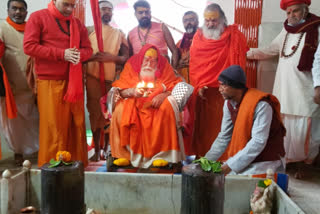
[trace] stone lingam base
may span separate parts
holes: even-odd
[[[84,172],[85,182],[85,201],[86,207],[94,210],[100,214],[179,214],[181,205],[182,174],[176,174],[116,173],[110,172],[106,173],[88,172]],[[4,172],[0,183],[0,198],[1,204],[0,208],[1,214],[17,214],[22,207],[33,206],[40,211],[41,199],[41,171],[28,168],[24,168],[20,173],[14,175]],[[227,176],[225,180],[225,189],[224,214],[240,214],[244,213],[248,214],[250,210],[250,196],[255,188],[258,179],[242,176]],[[305,214],[275,183],[270,185],[275,185],[274,214]]]

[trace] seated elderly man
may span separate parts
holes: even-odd
[[[265,174],[267,169],[271,169],[275,172],[279,172],[284,173],[284,165],[280,159],[285,155],[283,142],[283,138],[285,134],[285,129],[282,122],[280,114],[280,104],[276,97],[253,88],[246,88],[246,77],[244,72],[241,67],[237,65],[233,65],[222,71],[218,78],[220,84],[219,91],[225,100],[223,111],[223,116],[221,130],[214,142],[210,150],[207,152],[206,157],[211,160],[218,160],[225,152],[227,158],[226,162],[222,165],[222,172],[226,174],[230,173],[235,174]]]
[[[114,108],[111,121],[110,130],[110,141],[112,157],[117,158],[113,163],[119,166],[125,166],[131,163],[133,167],[147,168],[152,164],[155,166],[166,166],[168,162],[173,163],[180,162],[184,157],[184,151],[182,135],[177,134],[177,127],[179,119],[179,110],[181,111],[178,100],[171,91],[179,85],[182,80],[174,74],[173,70],[166,58],[161,55],[155,46],[147,44],[141,49],[139,53],[131,57],[127,62],[120,76],[120,79],[114,82],[108,96],[108,106],[113,101]]]

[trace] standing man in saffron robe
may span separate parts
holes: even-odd
[[[279,100],[282,106],[281,111],[284,124],[287,130],[287,134],[284,141],[287,162],[299,162],[312,163],[319,152],[320,140],[320,108],[318,100],[320,99],[320,69],[312,69],[312,66],[315,53],[320,40],[320,18],[309,12],[308,6],[312,2],[309,0],[281,0],[280,7],[287,13],[287,18],[284,24],[284,28],[268,47],[264,48],[253,48],[248,53],[248,58],[253,59],[264,59],[279,55],[279,60],[273,88],[273,93]],[[302,175],[299,171],[296,175],[299,179]]]
[[[26,24],[25,19],[27,15],[27,3],[23,0],[8,0],[8,16],[6,20],[0,23],[0,43],[2,43],[3,49],[0,49],[0,58],[3,65],[4,71],[7,75],[13,94],[17,109],[17,117],[10,119],[7,113],[6,108],[5,98],[1,96],[0,117],[0,130],[9,146],[14,153],[15,161],[17,165],[21,165],[23,161],[23,155],[29,155],[38,151],[39,131],[39,115],[36,103],[36,98],[33,94],[27,83],[26,75],[25,71],[27,63],[27,57],[23,51],[23,39],[25,26]]]
[[[139,53],[130,58],[120,76],[120,79],[114,82],[111,91],[114,91],[115,103],[115,107],[112,116],[110,131],[110,140],[112,156],[118,159],[113,162],[117,165],[123,165],[122,162],[129,164],[129,160],[134,167],[148,168],[152,164],[159,167],[158,163],[168,164],[168,162],[177,163],[184,157],[183,143],[182,136],[179,139],[176,124],[179,113],[175,99],[171,94],[173,87],[182,80],[176,76],[171,66],[156,47],[152,45],[146,44]],[[144,89],[137,86],[140,81],[147,83],[153,83],[154,87],[148,97],[143,97]]]
[[[123,32],[109,25],[112,17],[113,9],[113,5],[108,1],[104,0],[100,0],[99,5],[102,23],[102,33],[104,49],[104,52],[99,52],[98,48],[96,32],[91,33],[89,37],[94,54],[91,58],[91,62],[89,62],[86,72],[87,107],[89,114],[90,123],[95,147],[95,154],[92,159],[96,161],[100,160],[100,138],[101,132],[106,124],[106,120],[103,115],[100,106],[100,98],[103,96],[100,83],[100,77],[99,62],[103,62],[104,70],[105,93],[108,93],[116,76],[116,65],[123,65],[129,57],[128,44]],[[104,137],[105,144],[103,149],[105,154],[109,140],[109,134],[105,134]]]
[[[24,39],[24,49],[25,53],[35,58],[35,68],[38,79],[37,80],[38,94],[37,94],[40,117],[40,134],[39,141],[40,145],[38,159],[38,166],[42,166],[55,156],[56,152],[65,150],[70,152],[72,156],[72,160],[81,160],[85,167],[88,162],[84,114],[82,70],[82,63],[91,57],[92,51],[86,28],[77,18],[73,17],[72,13],[75,6],[75,0],[53,0],[48,4],[48,8],[36,12],[31,15],[27,24]]]
[[[130,31],[128,37],[129,48],[129,52],[130,56],[139,53],[140,49],[146,44],[151,44],[156,46],[159,50],[161,54],[169,59],[168,54],[168,46],[172,54],[172,67],[176,68],[178,61],[178,51],[176,47],[172,36],[169,30],[165,24],[155,22],[151,22],[151,14],[150,5],[147,1],[143,0],[138,0],[134,5],[135,15],[139,23],[139,25]]]
[[[266,173],[267,169],[271,169],[275,172],[285,173],[285,165],[280,159],[285,156],[283,141],[285,133],[285,129],[281,120],[280,109],[280,104],[276,97],[270,94],[265,93],[256,89],[250,89],[246,88],[246,77],[244,72],[240,66],[233,65],[222,71],[218,78],[219,84],[219,90],[222,96],[225,100],[223,110],[223,118],[221,126],[221,131],[215,140],[206,156],[208,159],[216,161],[220,158],[223,153],[228,153],[228,159],[222,166],[222,173],[243,174],[262,174]]]
[[[190,79],[191,85],[195,88],[194,93],[189,103],[190,118],[187,126],[185,130],[185,144],[190,146],[191,155],[204,156],[210,148],[213,141],[219,133],[222,116],[222,112],[223,100],[218,91],[218,76],[223,70],[231,65],[236,64],[245,69],[246,57],[246,53],[248,49],[246,40],[244,36],[238,29],[237,25],[227,25],[227,20],[224,13],[218,4],[209,4],[204,11],[204,25],[196,33],[193,39],[192,45],[190,49]]]
[[[189,53],[190,47],[192,43],[193,38],[198,28],[199,23],[198,19],[198,15],[193,11],[189,11],[184,14],[183,19],[183,24],[186,31],[183,35],[182,39],[178,42],[176,46],[177,46],[179,53],[179,59],[177,69],[178,69],[178,73],[184,78],[187,83],[190,83],[189,76],[189,63],[190,55]]]

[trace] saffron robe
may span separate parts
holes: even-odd
[[[99,63],[92,61],[87,64],[86,69],[86,79],[87,109],[88,109],[91,128],[94,132],[98,128],[103,128],[106,122],[101,110],[100,105],[100,99],[103,95],[101,91]],[[102,35],[103,39],[104,51],[114,55],[118,55],[122,43],[128,47],[128,44],[124,34],[120,30],[108,25],[102,25]],[[104,80],[114,81],[116,77],[116,62],[103,62],[104,68]],[[96,33],[92,32],[89,37],[94,54],[98,52],[98,47]]]
[[[204,156],[210,148],[214,140],[219,133],[222,117],[222,109],[224,101],[218,90],[218,77],[223,70],[231,65],[239,65],[245,70],[246,57],[246,53],[248,49],[246,40],[243,34],[238,29],[236,25],[232,25],[227,27],[226,27],[219,40],[208,39],[204,37],[201,29],[198,30],[193,38],[193,41],[190,50],[189,76],[191,84],[195,89],[188,105],[190,114],[190,118],[187,122],[187,131],[185,134],[185,144],[187,148],[191,147],[186,151],[190,151],[189,155],[194,154],[200,156]],[[210,87],[206,90],[204,95],[208,100],[202,100],[198,95],[199,89],[205,86]]]
[[[162,92],[163,88],[162,84],[164,84],[167,91],[171,91],[176,84],[182,80],[176,77],[170,64],[166,61],[161,76],[156,79],[154,92],[145,98],[129,98],[118,101],[112,115],[110,131],[110,141],[112,156],[118,158],[125,158],[131,161],[132,166],[145,168],[149,167],[155,159],[164,159],[175,164],[183,159],[183,146],[182,138],[178,139],[177,128],[178,108],[172,96],[167,97],[158,109],[150,107],[148,107],[153,97]],[[127,62],[124,69],[121,74],[120,79],[114,82],[113,86],[121,89],[134,88],[139,81],[139,74],[133,68],[130,62]]]

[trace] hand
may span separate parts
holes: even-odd
[[[115,55],[114,57],[114,55],[107,52],[97,52],[94,57],[95,59],[95,61],[102,62],[113,62],[114,60]]]
[[[314,92],[315,90],[314,97],[314,102],[319,105],[320,105],[320,86],[316,86],[318,87],[315,87]]]
[[[205,90],[209,89],[207,88],[209,87],[205,86],[201,88],[198,93],[199,97],[204,100],[208,100],[207,99],[204,95]]]
[[[70,62],[74,64],[78,64],[80,61],[80,51],[78,49],[74,48],[68,48],[70,49],[66,49],[64,53],[64,57],[65,61],[66,61]]]
[[[189,53],[187,54],[183,57],[181,57],[178,63],[177,69],[178,68],[184,68],[189,66]]]
[[[140,88],[134,88],[133,95],[134,97],[138,98],[143,96],[144,94],[144,89]]]
[[[222,172],[222,173],[226,175],[227,174],[228,174],[232,171],[230,167],[225,163],[221,166]]]
[[[168,97],[169,94],[165,92],[160,94],[159,94],[155,96],[152,100],[152,102],[151,106],[154,108],[159,108],[161,104],[162,104],[166,97]]]
[[[115,90],[113,97],[114,101],[114,103],[116,103],[121,99],[123,98],[121,96],[119,90]]]

